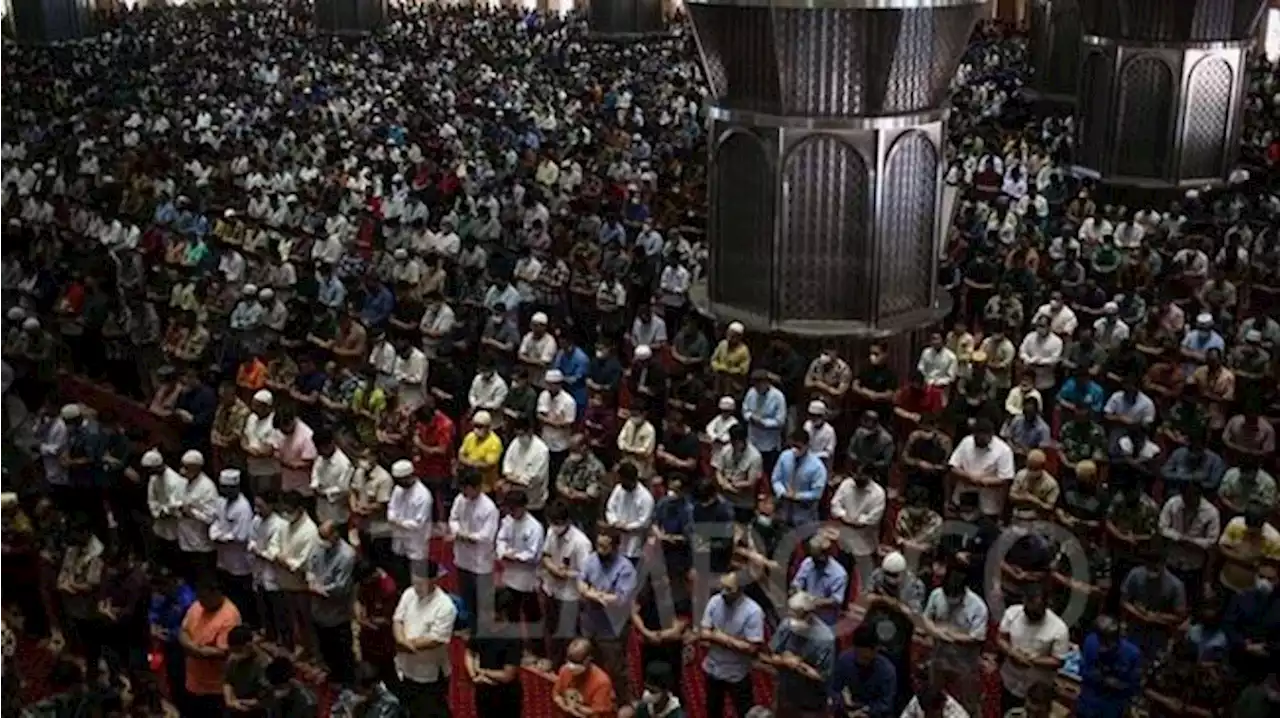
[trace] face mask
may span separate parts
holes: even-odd
[[[660,694],[650,690],[645,690],[641,700],[648,705],[653,706],[658,705]]]
[[[580,675],[585,672],[586,668],[587,668],[585,664],[569,661],[567,661],[563,666],[573,675]]]
[[[1270,594],[1274,588],[1274,584],[1271,580],[1260,577],[1255,580],[1255,586],[1258,591],[1264,594]]]
[[[756,524],[767,527],[772,525],[772,516],[758,516],[756,519]]]
[[[607,352],[602,350],[598,350],[595,354],[597,358],[602,360],[607,357]]]
[[[808,619],[794,618],[790,618],[789,623],[790,627],[793,631],[801,633],[805,632],[809,629],[810,624]]]

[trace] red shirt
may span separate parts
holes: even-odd
[[[358,598],[365,611],[365,619],[372,625],[362,624],[360,631],[360,640],[362,659],[379,666],[390,664],[394,660],[396,649],[392,627],[393,615],[399,599],[400,593],[392,576],[384,573],[379,578],[365,582],[358,588]]]
[[[924,415],[941,413],[943,406],[943,397],[941,389],[935,386],[928,386],[921,388],[906,386],[898,390],[894,400],[895,405],[907,412]]]
[[[437,409],[430,422],[417,422],[415,429],[415,435],[420,442],[430,447],[443,447],[445,451],[439,454],[431,454],[415,453],[414,464],[417,475],[426,479],[438,479],[451,476],[453,465],[454,441],[455,428],[452,420]]]

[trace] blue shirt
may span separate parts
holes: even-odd
[[[380,282],[373,291],[367,294],[360,315],[362,322],[369,327],[381,326],[391,315],[395,302],[394,297],[389,289]]]
[[[1101,413],[1107,399],[1104,390],[1096,381],[1088,380],[1081,385],[1074,376],[1066,380],[1057,395],[1057,401],[1065,402],[1078,406],[1085,406],[1095,413]]]
[[[727,604],[719,593],[709,599],[700,624],[701,629],[714,629],[736,638],[756,643],[762,643],[764,639],[764,613],[759,604],[749,597],[741,595],[734,604]],[[742,681],[750,675],[755,657],[728,649],[718,644],[710,644],[702,665],[704,671],[710,676],[719,680],[734,683]]]
[[[1225,351],[1225,343],[1221,335],[1214,331],[1203,332],[1197,329],[1193,329],[1187,332],[1181,343],[1181,348],[1200,353],[1206,353],[1213,348],[1221,352]],[[1184,363],[1184,370],[1187,376],[1191,375],[1197,366],[1194,362]]]
[[[1121,637],[1116,649],[1103,653],[1098,635],[1092,632],[1085,640],[1081,650],[1081,688],[1077,703],[1077,717],[1082,718],[1123,718],[1128,705],[1139,689],[1142,663],[1140,650],[1130,641]],[[1106,685],[1106,678],[1120,679],[1122,685],[1115,688]]]
[[[620,223],[603,223],[598,231],[598,240],[601,245],[606,245],[610,243],[615,243],[621,245],[625,243],[626,235],[625,231]]]
[[[782,438],[786,420],[787,409],[785,396],[779,389],[771,386],[763,395],[753,386],[746,393],[742,403],[742,415],[748,426],[748,441],[763,453],[781,450]],[[760,423],[752,422],[753,417]]]
[[[574,346],[571,352],[566,354],[563,350],[557,351],[550,368],[560,371],[564,376],[563,384],[565,389],[576,401],[579,417],[587,406],[587,391],[585,379],[589,370],[589,360],[586,354],[580,347]]]
[[[491,286],[486,292],[483,302],[485,308],[491,312],[495,311],[498,304],[502,304],[507,312],[516,312],[522,300],[518,291],[512,284],[504,287]]]
[[[159,224],[169,224],[177,220],[178,214],[176,209],[172,202],[166,202],[157,207],[154,216],[155,222]]]
[[[1175,490],[1179,487],[1193,480],[1198,481],[1207,491],[1216,492],[1222,481],[1227,469],[1225,462],[1217,453],[1205,448],[1200,461],[1193,461],[1190,448],[1186,446],[1180,446],[1171,453],[1161,470],[1162,478]]]
[[[149,621],[152,626],[158,627],[167,632],[169,642],[176,643],[179,638],[182,623],[190,606],[196,601],[196,593],[193,587],[184,582],[171,594],[152,597],[149,613]]]
[[[335,309],[340,309],[344,304],[346,297],[346,289],[342,282],[335,275],[331,274],[326,278],[317,277],[318,290],[317,295],[318,301],[325,306]]]
[[[1131,402],[1123,391],[1116,391],[1106,402],[1104,408],[1104,414],[1113,414],[1124,418],[1131,422],[1135,422],[1147,425],[1154,423],[1156,416],[1155,406],[1151,398],[1141,391],[1137,392]]]
[[[877,654],[869,666],[860,666],[852,649],[837,658],[830,686],[830,699],[836,716],[846,718],[853,715],[856,711],[865,709],[870,718],[892,718],[896,715],[894,711],[897,677],[893,664],[885,656]]]
[[[778,670],[776,681],[776,691],[778,695],[787,697],[787,702],[794,706],[816,711],[827,709],[829,684],[835,660],[835,642],[834,635],[829,627],[821,622],[811,621],[803,632],[796,631],[789,620],[783,622],[773,636],[770,649],[775,653],[792,652],[822,675],[822,681],[814,681],[793,671],[782,669]]]
[[[819,610],[816,615],[829,625],[834,625],[838,619],[840,609],[844,603],[848,586],[848,572],[839,562],[828,558],[822,567],[817,566],[812,557],[805,557],[791,583],[791,589],[799,590],[821,599],[834,599],[838,605]]]
[[[798,459],[794,449],[787,449],[780,456],[772,472],[771,483],[775,496],[781,499],[787,498],[789,488],[794,488],[796,502],[815,502],[821,498],[827,485],[828,473],[825,464],[812,453],[807,453]]]
[[[1014,444],[1030,448],[1040,448],[1048,445],[1051,440],[1051,429],[1042,417],[1038,416],[1031,422],[1024,415],[1013,417],[1007,427],[1008,437]]]
[[[636,572],[631,562],[617,553],[608,567],[602,564],[598,554],[592,554],[584,566],[582,580],[594,589],[622,597],[622,603],[605,608],[596,603],[583,601],[580,623],[580,630],[584,636],[613,638],[618,636],[621,628],[629,621],[629,614],[620,608],[628,606],[636,585]]]

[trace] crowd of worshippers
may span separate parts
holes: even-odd
[[[6,576],[28,576],[36,591],[5,590],[5,605],[62,656],[52,677],[62,706],[122,685],[101,703],[108,715],[157,715],[163,704],[145,646],[159,644],[167,696],[183,716],[316,716],[316,683],[338,687],[335,716],[449,716],[449,677],[469,677],[478,715],[521,709],[521,666],[555,673],[555,706],[573,716],[677,717],[694,709],[685,689],[698,673],[706,715],[755,715],[752,675],[761,663],[773,671],[778,715],[877,718],[983,714],[982,662],[998,661],[1002,708],[1017,716],[1050,716],[1060,672],[1077,676],[1076,713],[1092,718],[1140,707],[1150,715],[1265,715],[1280,698],[1275,461],[1278,212],[1268,161],[1276,66],[1251,66],[1249,166],[1225,191],[1195,192],[1166,207],[1121,207],[1068,175],[1071,121],[1035,115],[1021,99],[1023,42],[985,25],[959,69],[948,178],[965,192],[939,279],[955,297],[954,326],[936,333],[902,377],[883,344],[847,358],[832,344],[808,356],[779,336],[755,345],[739,324],[715,325],[690,307],[689,288],[701,273],[705,166],[700,75],[689,37],[619,48],[586,44],[581,21],[457,8],[402,10],[389,30],[351,44],[301,38],[287,10],[219,7],[139,13],[91,44],[49,49],[6,47],[4,211],[5,389],[33,413],[5,435],[6,482],[20,497],[5,513]],[[61,368],[136,400],[147,420],[65,399]],[[641,642],[643,684],[632,685],[627,643]],[[792,559],[793,529],[826,522]],[[455,634],[467,643],[465,662],[449,660]],[[685,659],[692,641],[705,647],[703,661]],[[943,531],[948,517],[977,530]]]

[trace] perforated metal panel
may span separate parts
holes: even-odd
[[[778,66],[775,59],[771,11],[767,8],[746,8],[688,4],[687,8],[696,31],[718,105],[735,109],[775,113],[779,110]]]
[[[1088,168],[1099,168],[1109,145],[1108,138],[1111,132],[1111,61],[1109,56],[1100,51],[1094,51],[1087,55],[1082,67],[1077,104],[1077,161]]]
[[[868,203],[868,168],[857,150],[836,136],[814,135],[803,140],[788,153],[784,167],[785,233],[781,252],[779,313],[783,316],[832,321],[865,315],[870,275],[865,259],[869,254],[866,218]]]
[[[1187,111],[1184,120],[1182,152],[1182,174],[1187,177],[1214,177],[1222,174],[1228,152],[1228,126],[1231,108],[1234,74],[1229,63],[1219,57],[1206,57],[1192,69],[1188,85]]]
[[[745,131],[736,131],[723,140],[715,151],[712,181],[712,229],[715,240],[712,244],[712,299],[765,315],[769,314],[772,291],[770,280],[774,240],[774,172],[765,147],[759,139]]]
[[[933,230],[935,225],[937,178],[937,151],[928,137],[920,131],[910,131],[898,137],[891,149],[884,169],[883,208],[877,249],[878,269],[877,286],[879,319],[884,320],[928,305],[932,275]]]
[[[1039,92],[1051,95],[1074,96],[1076,91],[1076,80],[1079,61],[1080,26],[1078,0],[1038,0],[1032,5],[1030,47],[1033,72],[1031,86]]]
[[[1080,0],[1082,23],[1086,33],[1107,37],[1154,41],[1202,41],[1243,39],[1252,35],[1268,0]]]
[[[1173,72],[1163,60],[1155,57],[1137,57],[1121,67],[1119,121],[1116,145],[1115,173],[1122,175],[1156,178],[1164,177],[1167,172],[1170,144],[1170,129],[1173,108],[1174,78]]]

